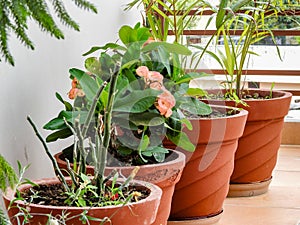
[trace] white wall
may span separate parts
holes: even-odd
[[[55,116],[62,109],[62,105],[55,99],[55,92],[61,93],[64,98],[67,98],[67,93],[70,88],[70,81],[68,71],[71,67],[83,68],[83,63],[84,59],[81,55],[95,45],[102,45],[109,41],[116,41],[118,29],[125,24],[133,25],[140,20],[140,13],[136,10],[132,10],[128,12],[123,11],[124,5],[131,0],[115,0],[111,1],[92,0],[97,5],[99,12],[97,15],[80,10],[72,5],[67,5],[71,15],[80,25],[81,31],[77,32],[61,26],[65,34],[65,40],[56,40],[48,35],[40,32],[36,24],[31,24],[29,34],[35,44],[36,50],[32,51],[25,48],[16,40],[12,36],[9,43],[11,51],[15,58],[16,66],[12,67],[3,62],[0,62],[0,151],[16,168],[16,161],[19,160],[25,165],[30,163],[31,165],[25,177],[32,178],[52,177],[54,174],[51,167],[51,164],[44,151],[41,144],[38,140],[26,119],[29,114],[40,130],[47,121]],[[58,152],[62,146],[55,144],[50,146],[53,153]],[[41,131],[44,136],[49,133]],[[29,158],[27,162],[25,155]]]

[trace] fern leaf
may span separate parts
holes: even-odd
[[[11,63],[9,64],[14,65],[14,61],[12,56],[10,53],[8,46],[8,36],[7,32],[8,28],[11,24],[9,18],[5,9],[0,10],[0,52],[5,61]],[[7,4],[2,1],[0,3],[3,4]]]
[[[15,171],[10,164],[6,161],[2,155],[0,155],[0,190],[5,191],[8,186],[13,187],[18,182],[18,178]]]
[[[18,38],[20,42],[28,48],[34,50],[34,45],[27,34],[28,28],[28,19],[31,19],[37,22],[42,32],[46,32],[58,39],[63,39],[64,35],[53,19],[54,16],[58,17],[63,25],[67,26],[79,32],[79,26],[71,17],[68,13],[63,3],[65,0],[0,0],[0,61],[3,59],[10,64],[14,66],[14,60],[12,55],[9,50],[8,44],[10,35],[13,34]],[[87,0],[69,0],[75,3],[76,6],[85,10],[97,13],[97,10],[95,6]],[[53,15],[50,14],[49,7],[52,4],[54,11]]]
[[[6,215],[2,209],[0,209],[0,225],[11,225],[10,221],[9,220]]]
[[[52,2],[55,11],[57,14],[57,15],[63,24],[68,26],[78,31],[79,31],[79,25],[73,20],[72,19],[67,12],[61,0],[53,0],[53,4]]]
[[[77,7],[78,6],[79,8],[83,8],[84,10],[91,11],[95,13],[97,13],[97,8],[91,3],[85,0],[73,0]]]
[[[63,39],[64,37],[63,33],[62,32],[57,26],[49,12],[49,10],[47,4],[43,1],[45,0],[37,0],[33,1],[31,0],[27,0],[26,2],[31,14],[30,16],[39,24],[41,30],[47,32],[52,36],[52,35],[56,37],[58,39]]]

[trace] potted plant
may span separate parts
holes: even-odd
[[[195,152],[190,152],[182,151],[179,146],[167,140],[164,141],[164,146],[168,148],[177,149],[185,153],[186,157],[186,164],[180,180],[175,187],[175,191],[173,195],[171,211],[168,224],[205,223],[213,223],[220,219],[221,214],[223,210],[223,203],[229,189],[229,180],[233,170],[234,155],[237,145],[238,138],[242,135],[247,115],[247,111],[213,106],[214,115],[205,117],[195,115],[187,117],[193,126],[191,131],[185,130],[191,141],[196,147]],[[175,36],[175,43],[181,41],[183,32],[189,23],[189,19],[193,19],[195,15],[189,17],[190,13],[201,14],[210,9],[219,17],[218,7],[214,7],[207,2],[203,1],[156,1],[155,3],[147,1],[143,1],[144,7],[150,27],[156,38],[166,38],[167,31],[169,27]],[[195,89],[194,94],[201,96],[206,92]],[[164,32],[160,33],[162,24],[164,24]],[[214,39],[214,35],[209,39],[209,43]],[[208,47],[204,47],[202,55]],[[193,93],[192,87],[189,93]]]
[[[233,9],[234,5],[222,5],[224,12],[221,17],[217,18],[219,22],[220,31],[217,36],[217,40],[222,38],[224,45],[224,50],[217,53],[207,52],[212,56],[220,63],[226,75],[226,82],[223,83],[224,90],[208,90],[209,94],[208,101],[215,104],[223,104],[235,106],[243,108],[249,111],[249,114],[243,135],[239,140],[238,148],[235,157],[235,165],[233,173],[230,180],[231,184],[228,196],[251,196],[261,194],[266,192],[271,181],[272,176],[272,172],[276,164],[277,154],[280,144],[282,126],[283,128],[284,117],[288,112],[291,98],[291,94],[287,92],[271,90],[250,89],[246,89],[244,83],[245,69],[250,56],[257,54],[251,50],[251,46],[261,40],[267,37],[271,37],[277,48],[280,57],[280,52],[278,48],[269,22],[271,18],[277,17],[279,13],[284,13],[284,10],[289,9],[290,5],[279,0],[280,1],[266,1],[268,2],[248,1],[241,9],[242,11],[235,13],[235,17],[228,17],[230,13],[235,12]],[[214,100],[218,95],[222,96],[220,100]],[[233,35],[240,30],[238,38]]]
[[[77,159],[77,154],[74,154],[74,163],[72,168],[68,166],[68,177],[63,175],[54,158],[51,154],[47,145],[29,116],[28,119],[37,136],[42,143],[46,153],[50,158],[58,178],[46,179],[31,181],[27,180],[18,182],[16,189],[7,189],[3,196],[5,204],[7,208],[9,218],[12,224],[80,224],[84,223],[95,224],[124,224],[124,220],[131,224],[152,224],[155,219],[162,192],[160,188],[150,183],[133,180],[138,168],[133,169],[132,173],[126,178],[118,179],[118,172],[113,172],[106,176],[104,172],[106,164],[106,159],[111,136],[112,115],[112,111],[116,89],[116,85],[120,72],[125,68],[116,66],[110,76],[110,83],[104,82],[98,88],[87,109],[78,113],[75,118],[73,127],[71,127],[65,119],[65,125],[69,127],[74,135],[74,151],[80,152]],[[92,153],[92,160],[95,170],[94,176],[91,178],[86,169],[88,156],[85,145],[87,142]],[[102,116],[95,117],[100,96],[107,104]],[[24,170],[21,168],[20,179],[23,177]],[[104,98],[101,94],[105,89],[107,92]],[[92,137],[90,131],[94,131]]]
[[[71,69],[72,88],[69,94],[72,99],[75,92],[77,97],[72,105],[64,100],[57,94],[58,99],[64,104],[66,109],[60,112],[58,116],[47,123],[43,128],[55,131],[47,137],[47,141],[55,141],[59,138],[65,138],[71,136],[70,127],[65,124],[63,120],[67,120],[70,126],[74,127],[74,118],[79,112],[83,112],[90,104],[90,95],[95,92],[97,85],[103,83],[107,80],[109,72],[117,63],[123,66],[118,79],[115,102],[112,113],[113,128],[106,171],[118,170],[121,174],[128,175],[135,165],[139,165],[140,169],[135,178],[153,182],[163,188],[163,195],[157,218],[154,224],[166,224],[170,211],[171,199],[175,185],[178,181],[185,163],[184,153],[169,150],[163,147],[162,140],[166,137],[172,142],[186,150],[193,151],[195,147],[190,141],[187,135],[182,130],[184,126],[192,129],[191,124],[186,118],[186,113],[201,115],[209,114],[212,110],[209,106],[190,96],[190,90],[187,82],[200,75],[195,73],[186,74],[179,63],[179,55],[190,55],[190,51],[183,45],[154,41],[148,28],[142,27],[138,24],[133,27],[123,26],[119,31],[119,37],[122,43],[108,43],[104,46],[94,47],[85,55],[101,50],[100,57],[91,57],[87,59],[85,64],[87,72],[76,69]],[[66,158],[73,162],[73,146],[68,155],[68,148],[62,154],[55,156],[61,167],[67,167]],[[106,95],[104,91],[97,104],[96,119],[107,104],[102,98]],[[90,173],[94,173],[94,165],[87,167]]]
[[[169,219],[169,224],[178,224],[195,223],[214,224],[220,219],[223,211],[223,204],[229,189],[229,182],[234,166],[234,160],[239,138],[242,136],[248,113],[246,110],[238,110],[235,108],[227,108],[223,106],[212,106],[213,110],[219,113],[206,117],[193,117],[189,119],[194,128],[192,131],[186,131],[192,142],[197,147],[193,153],[185,152],[186,158],[186,164],[180,180],[176,185],[172,201],[171,211]],[[172,143],[165,141],[164,145],[169,148],[180,149]]]

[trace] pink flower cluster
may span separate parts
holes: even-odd
[[[68,94],[68,97],[71,99],[75,99],[77,96],[82,97],[85,95],[82,89],[78,88],[79,83],[77,79],[75,77],[72,81],[72,87]]]
[[[158,95],[157,100],[155,104],[155,107],[159,110],[160,114],[166,117],[167,118],[171,116],[172,114],[172,108],[176,105],[176,101],[173,95],[164,87],[163,82],[164,77],[159,72],[153,71],[149,71],[148,67],[144,66],[139,66],[136,71],[137,75],[143,77],[145,81],[146,85],[153,89],[158,90],[162,90],[163,92],[162,94]]]

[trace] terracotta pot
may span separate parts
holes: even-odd
[[[283,127],[284,119],[288,112],[292,95],[291,93],[280,91],[272,91],[273,99],[253,100],[245,100],[248,106],[239,105],[237,106],[246,109],[249,113],[244,132],[242,136],[239,140],[238,146],[235,157],[235,164],[233,173],[230,180],[230,190],[228,196],[250,196],[262,194],[268,191],[268,188],[271,181],[273,171],[277,161],[277,155],[281,141],[281,132]],[[256,92],[265,96],[270,94],[270,90],[249,89],[250,93]],[[219,104],[234,105],[234,101],[221,101],[209,100],[210,103]]]
[[[140,166],[140,169],[137,174],[135,179],[150,182],[158,186],[162,189],[162,195],[160,204],[155,222],[152,224],[157,225],[166,225],[170,213],[172,197],[174,191],[175,185],[179,180],[181,176],[185,163],[185,155],[178,151],[173,151],[171,155],[167,158],[166,162],[157,164],[147,165]],[[106,173],[109,174],[113,169],[117,169],[120,173],[126,177],[130,174],[134,167],[129,166],[125,167],[106,167]],[[56,157],[58,163],[61,168],[66,168],[66,163],[61,158],[60,153],[54,156]],[[87,167],[87,169],[91,175],[94,173],[93,167],[91,166]]]
[[[229,190],[229,180],[233,170],[234,162],[234,156],[237,146],[238,138],[242,135],[248,112],[245,110],[241,110],[236,114],[228,117],[212,118],[190,119],[193,126],[193,131],[186,131],[190,139],[196,146],[195,152],[189,153],[185,151],[187,162],[180,180],[176,185],[173,197],[171,210],[170,221],[177,221],[178,225],[182,220],[182,224],[190,224],[191,221],[197,221],[201,222],[205,219],[210,218],[209,220],[216,221],[210,217],[215,216],[219,218],[219,214],[223,211],[223,203]],[[164,145],[169,148],[177,148],[171,142],[165,141]],[[222,107],[212,106],[213,109],[228,110],[228,108]]]
[[[87,215],[95,218],[102,219],[109,217],[112,223],[106,222],[103,224],[124,225],[124,221],[128,224],[152,224],[155,219],[160,199],[162,192],[160,188],[153,184],[141,181],[133,181],[131,185],[136,185],[144,189],[149,190],[150,194],[147,198],[135,203],[131,203],[126,205],[101,207],[64,207],[46,206],[35,204],[26,205],[21,201],[14,202],[8,213],[9,216],[13,225],[17,225],[19,223],[14,216],[20,211],[15,206],[25,207],[33,217],[30,220],[29,224],[35,225],[40,224],[46,224],[50,214],[54,217],[59,218],[59,216],[68,214],[66,224],[71,225],[82,224],[79,216],[84,210],[88,211]],[[14,198],[15,194],[10,188],[5,195],[3,195],[4,202],[7,208]],[[56,184],[60,181],[56,178],[52,178],[50,179],[45,179],[33,181],[37,184]],[[23,191],[31,187],[31,185],[20,185],[19,191]],[[90,220],[88,224],[95,225],[99,225],[100,221],[94,221]],[[20,215],[19,219],[23,220]]]

